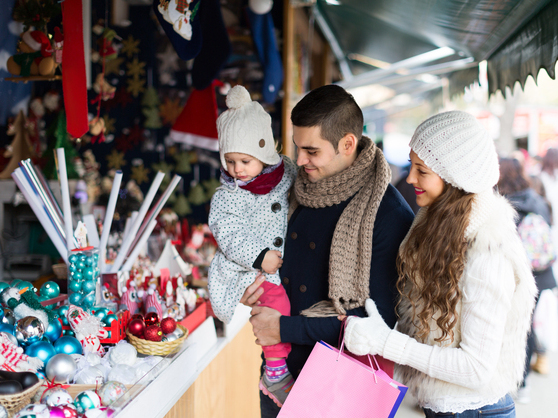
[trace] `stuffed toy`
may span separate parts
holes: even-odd
[[[105,352],[104,347],[101,345],[100,340],[108,337],[108,332],[101,325],[100,319],[98,317],[91,315],[78,306],[70,305],[66,315],[69,323],[72,329],[75,333],[75,337],[79,340],[83,348],[84,353],[89,352],[103,356]]]
[[[27,371],[35,373],[44,366],[43,361],[35,357],[30,357],[24,354],[23,353],[23,349],[14,344],[4,333],[0,333],[0,369],[15,372],[22,372]]]
[[[2,302],[13,311],[16,320],[18,320],[28,316],[33,316],[39,319],[47,330],[49,324],[55,317],[55,313],[42,306],[37,296],[33,291],[26,288],[21,290],[13,287],[5,289],[2,293]]]
[[[120,302],[119,309],[129,310],[131,316],[139,312],[138,298],[136,290],[134,286],[129,286],[129,288],[124,287],[122,296]]]
[[[21,40],[19,44],[19,53],[9,58],[7,62],[7,69],[11,74],[21,76],[28,76],[32,75],[49,76],[53,75],[57,66],[54,58],[52,55],[54,50],[46,34],[37,30],[31,30],[21,34]]]

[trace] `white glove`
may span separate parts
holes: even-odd
[[[368,316],[367,318],[349,317],[345,331],[344,338],[345,344],[348,350],[358,355],[365,355],[367,354],[384,356],[384,347],[389,336],[392,331],[380,315],[374,302],[372,299],[367,299],[365,306]]]

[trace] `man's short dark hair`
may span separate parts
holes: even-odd
[[[330,142],[336,151],[340,140],[348,133],[354,134],[359,141],[361,137],[363,129],[363,113],[351,94],[341,87],[336,85],[327,85],[315,89],[311,91],[296,104],[291,113],[291,120],[294,126],[301,127],[319,127],[322,138]]]

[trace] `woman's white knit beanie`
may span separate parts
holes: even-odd
[[[217,120],[218,137],[220,157],[222,166],[226,168],[225,154],[234,152],[251,155],[267,165],[274,165],[280,162],[280,157],[276,150],[271,124],[271,117],[258,102],[252,101],[249,92],[242,85],[237,85],[230,90],[226,98],[227,110],[220,115]]]
[[[467,192],[478,193],[490,189],[495,186],[499,179],[499,163],[494,143],[488,133],[477,119],[470,114],[462,111],[451,111],[435,115],[421,123],[415,132],[409,144],[411,148],[426,165],[448,183]]]

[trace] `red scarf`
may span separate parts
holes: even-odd
[[[284,172],[284,163],[282,160],[280,164],[276,169],[269,173],[261,174],[249,183],[245,185],[239,186],[243,189],[247,190],[255,194],[261,195],[268,194],[281,180],[283,176]],[[227,176],[232,177],[225,169],[224,172]]]

